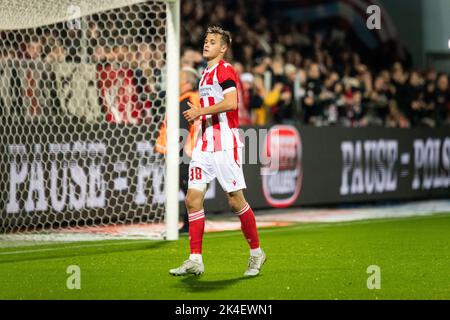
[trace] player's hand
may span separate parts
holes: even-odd
[[[197,120],[200,116],[200,109],[196,106],[189,102],[188,103],[188,107],[189,105],[190,109],[184,112],[183,111],[183,115],[187,121],[191,123]]]

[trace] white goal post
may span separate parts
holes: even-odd
[[[179,0],[173,0],[168,3],[167,30],[167,47],[173,48],[167,52],[167,74],[168,76],[167,83],[172,85],[173,93],[167,96],[167,132],[171,133],[167,139],[167,149],[166,166],[167,170],[166,177],[166,213],[166,220],[167,240],[178,240],[178,227],[179,207],[178,203],[179,183],[179,122],[180,118],[179,99],[179,88],[178,84],[179,80],[180,58],[180,5]]]
[[[41,234],[47,239],[81,240],[127,238],[152,238],[177,240],[179,223],[179,108],[180,0],[55,0],[39,1],[17,0],[0,8],[0,157],[0,240],[19,238],[38,239]],[[156,153],[155,146],[164,122],[167,129],[166,154]]]

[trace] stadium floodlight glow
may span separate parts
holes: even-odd
[[[86,240],[109,237],[136,238],[178,239],[179,153],[179,105],[178,97],[180,37],[180,0],[79,0],[74,7],[67,1],[52,0],[38,1],[17,0],[0,8],[0,122],[0,184],[6,190],[0,200],[0,238],[7,236],[39,236],[44,230],[49,240],[72,235],[79,241],[81,235],[87,235]],[[165,155],[156,153],[155,146],[161,126],[167,120],[167,149]]]
[[[448,47],[450,51],[450,37],[448,41]]]

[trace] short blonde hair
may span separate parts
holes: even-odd
[[[217,25],[214,25],[207,28],[206,35],[211,34],[217,34],[221,36],[221,38],[222,44],[228,46],[226,47],[230,47],[232,42],[231,32],[225,30],[221,27]]]

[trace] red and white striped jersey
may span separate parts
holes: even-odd
[[[238,113],[238,109],[214,115],[201,116],[201,126],[196,147],[197,150],[213,152],[245,147],[238,132],[239,121]],[[214,66],[205,70],[202,75],[199,88],[201,108],[205,108],[217,104],[224,100],[225,94],[237,89],[237,75],[233,67],[228,63],[222,60]]]

